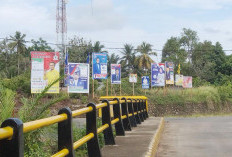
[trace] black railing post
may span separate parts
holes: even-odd
[[[115,127],[116,135],[119,136],[125,136],[125,131],[123,127],[123,125],[121,117],[122,114],[121,113],[120,100],[118,98],[114,98],[113,100],[118,102],[118,103],[113,105],[114,119],[119,118],[119,120],[116,124],[115,122]]]
[[[24,147],[23,130],[23,122],[20,120],[16,118],[9,118],[2,123],[1,128],[6,127],[8,126],[13,128],[13,135],[10,139],[6,139],[0,140],[0,156],[3,157],[23,157],[24,155]]]
[[[142,105],[142,101],[143,100],[139,99],[138,107],[139,113],[139,115],[141,122],[144,122],[143,114]]]
[[[126,115],[127,118],[123,119],[123,126],[125,131],[131,131],[131,126],[128,113],[128,108],[127,99],[126,98],[122,98],[121,100],[125,100],[125,102],[123,103],[121,103],[122,112],[122,116]]]
[[[146,107],[144,102],[146,101],[142,99],[142,107],[143,113],[142,111],[144,120],[148,119],[146,117]]]
[[[67,120],[59,122],[58,125],[58,150],[60,151],[65,148],[69,150],[69,154],[65,157],[72,157],[74,156],[73,143],[73,137],[72,120],[72,111],[67,107],[68,108],[63,108],[60,110],[59,110],[58,114],[66,114],[67,116]]]
[[[97,108],[96,110],[96,105],[92,103],[90,103],[86,106],[88,107],[92,107],[93,109],[93,111],[92,112],[88,112],[86,115],[86,134],[92,133],[94,134],[94,138],[93,138],[87,142],[88,156],[91,157],[101,157],[100,146],[99,146],[97,130],[97,119],[96,112]]]
[[[137,127],[136,118],[135,120],[134,111],[133,104],[133,100],[129,98],[130,99],[126,99],[131,101],[129,102],[128,103],[128,110],[129,114],[131,114],[133,115],[129,117],[130,122],[132,127]]]
[[[111,116],[110,109],[110,105],[108,100],[103,100],[102,103],[107,103],[107,106],[102,108],[102,125],[108,124],[109,126],[108,128],[103,131],[105,143],[105,145],[115,145],[115,139],[114,141],[113,131],[111,123]]]
[[[141,124],[141,122],[138,111],[138,105],[139,101],[135,100],[136,102],[132,105],[134,105],[134,112],[138,113],[135,115],[135,117],[137,124]]]
[[[145,112],[146,118],[149,118],[147,105],[147,98],[145,101]]]

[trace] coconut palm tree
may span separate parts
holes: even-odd
[[[141,69],[150,69],[152,61],[153,62],[154,62],[150,57],[150,55],[154,55],[157,56],[157,53],[156,52],[152,52],[152,45],[148,43],[144,42],[142,42],[142,44],[137,47],[137,53],[138,51],[141,55],[137,58],[138,63],[138,67]]]
[[[127,68],[134,68],[135,61],[136,57],[135,54],[138,53],[134,51],[134,47],[133,46],[129,44],[125,44],[124,47],[123,51],[121,51],[121,52],[123,56],[121,59],[121,64]]]
[[[102,44],[98,41],[94,43],[93,48],[93,52],[102,52],[102,50],[104,47],[104,45],[100,45]]]
[[[10,36],[10,40],[12,41],[9,45],[12,50],[16,50],[18,62],[18,76],[19,74],[19,68],[21,56],[24,53],[26,53],[26,47],[25,43],[26,43],[25,39],[26,35],[25,34],[21,34],[21,32],[16,31],[15,35],[14,36]]]

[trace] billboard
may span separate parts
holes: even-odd
[[[69,63],[68,66],[68,78],[69,82],[68,91],[70,93],[89,93],[89,64],[81,63]]]
[[[64,86],[68,86],[69,83],[68,78],[68,52],[66,52],[65,57],[65,61],[64,74]]]
[[[129,77],[129,82],[133,83],[137,83],[137,74],[130,74]]]
[[[166,84],[174,84],[174,66],[173,62],[165,62],[165,70],[166,68],[165,72],[166,76],[165,74],[166,81]]]
[[[143,76],[142,79],[142,88],[145,89],[149,89],[149,76]]]
[[[42,89],[43,91],[45,87],[51,84],[58,79],[59,79],[60,75],[59,74],[59,52],[46,52],[36,51],[32,51],[31,54],[31,93],[41,93]],[[49,93],[59,93],[59,81],[50,87],[50,89],[46,92]]]
[[[183,75],[180,75],[176,74],[175,77],[175,85],[178,86],[182,86],[183,82]]]
[[[92,56],[92,62],[93,66],[92,71],[93,79],[107,79],[107,53],[93,53]]]
[[[154,86],[165,86],[165,64],[163,63],[152,63],[151,66],[151,84],[152,88]]]
[[[111,84],[121,84],[121,65],[119,64],[111,64]]]
[[[192,88],[192,77],[190,76],[183,76],[183,88]]]

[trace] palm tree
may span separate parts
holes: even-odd
[[[157,53],[156,52],[152,52],[152,45],[148,43],[144,42],[142,42],[142,44],[137,47],[137,52],[140,52],[141,54],[138,58],[138,67],[142,69],[150,69],[152,61],[153,62],[154,62],[150,57],[150,55],[154,55],[157,56]]]
[[[12,42],[8,45],[10,46],[12,50],[16,50],[18,62],[18,76],[19,74],[19,62],[21,57],[19,56],[22,54],[26,52],[26,47],[25,43],[26,43],[25,39],[26,35],[25,34],[21,35],[21,32],[16,31],[15,35],[14,36],[10,36],[10,40],[12,40]]]
[[[101,45],[99,41],[98,41],[94,43],[93,48],[93,52],[102,52],[102,50],[104,47],[104,45]]]
[[[129,44],[125,44],[124,47],[123,51],[121,52],[123,56],[121,59],[121,64],[125,66],[127,68],[133,68],[135,63],[135,61],[136,55],[135,57],[136,51],[135,53],[134,48],[133,46]]]

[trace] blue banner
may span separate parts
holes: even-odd
[[[92,71],[93,79],[107,79],[107,53],[93,53],[92,56],[92,62],[93,66]]]
[[[143,76],[142,79],[142,88],[145,89],[149,89],[149,76]]]
[[[163,63],[152,63],[151,66],[151,84],[152,88],[154,86],[165,86],[165,64]]]
[[[66,52],[65,58],[65,62],[64,75],[65,75],[64,80],[64,86],[68,86],[68,82],[69,84],[68,79],[68,52]]]
[[[69,93],[89,93],[89,64],[81,63],[69,63],[68,68],[69,73],[68,76],[69,83],[68,90]]]
[[[111,64],[111,84],[121,84],[121,65],[119,64]]]

